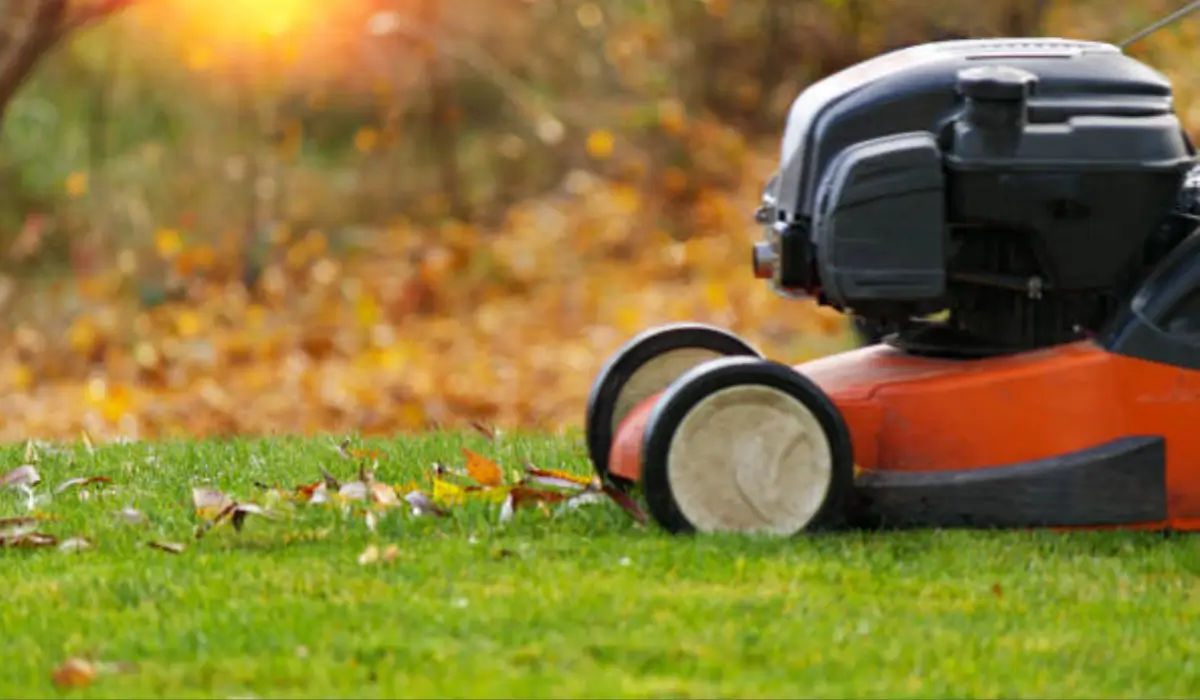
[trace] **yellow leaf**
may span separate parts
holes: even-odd
[[[171,258],[179,254],[183,246],[181,234],[177,229],[165,228],[157,231],[155,235],[155,244],[158,254],[163,258]]]
[[[501,468],[493,461],[463,446],[461,450],[467,460],[466,468],[470,477],[482,486],[500,486],[503,481],[503,474]]]
[[[586,148],[589,155],[598,160],[603,160],[608,159],[612,155],[615,145],[615,138],[610,132],[602,130],[590,132],[586,142]]]
[[[367,128],[363,128],[356,133],[354,139],[355,149],[362,153],[366,153],[371,151],[376,147],[379,137],[378,133],[375,129]]]
[[[65,185],[66,190],[71,197],[80,197],[87,193],[89,186],[89,175],[85,172],[73,172],[66,178]]]
[[[442,479],[435,478],[433,481],[432,498],[439,503],[446,505],[453,505],[461,503],[464,499],[464,488]]]

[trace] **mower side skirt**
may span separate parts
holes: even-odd
[[[859,475],[855,484],[854,520],[869,528],[996,528],[1089,527],[1164,524],[1168,521],[1165,440],[1159,436],[1130,436],[1057,457],[1000,466],[963,470],[909,471],[868,471]]]

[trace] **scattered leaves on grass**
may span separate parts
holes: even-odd
[[[40,483],[41,478],[36,468],[30,464],[25,464],[11,470],[2,476],[0,476],[0,487],[31,487]]]
[[[159,541],[152,541],[147,543],[148,547],[172,554],[180,554],[184,552],[186,548],[184,544],[175,542]]]

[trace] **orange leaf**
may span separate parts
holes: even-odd
[[[461,450],[467,460],[466,468],[469,476],[478,483],[484,486],[498,486],[502,484],[503,476],[501,468],[492,460],[463,446]]]

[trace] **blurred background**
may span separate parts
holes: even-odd
[[[811,81],[882,51],[935,39],[1030,34],[1118,41],[1183,3],[1160,0],[272,0],[3,0],[0,5],[0,313],[0,439],[175,436],[331,432],[387,433],[481,422],[509,428],[556,430],[580,424],[593,374],[622,342],[645,327],[676,320],[699,320],[731,328],[777,359],[795,363],[849,346],[846,319],[808,303],[778,299],[748,269],[754,210],[775,162],[785,114],[792,99]],[[1200,75],[1195,70],[1200,23],[1193,18],[1163,31],[1130,50],[1175,80],[1179,110],[1192,130],[1200,127]]]

